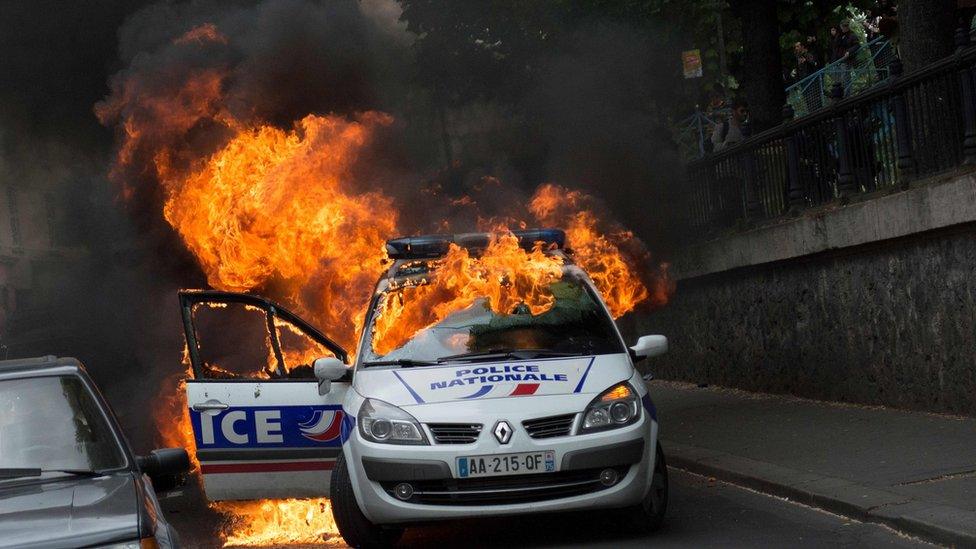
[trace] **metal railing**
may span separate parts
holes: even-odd
[[[852,56],[852,61],[838,60],[786,88],[787,103],[792,106],[796,115],[801,116],[814,112],[830,104],[829,93],[835,84],[840,83],[846,96],[858,93],[886,79],[890,75],[889,64],[895,55],[893,45],[882,36],[861,46]],[[712,150],[709,143],[714,126],[728,117],[728,109],[720,109],[706,113],[698,110],[672,126],[672,134],[682,158],[688,160],[702,157]]]
[[[784,107],[784,123],[720,152],[687,164],[687,173],[691,226],[698,235],[724,230],[737,224],[772,218],[861,193],[901,186],[914,179],[976,161],[976,47],[969,47],[969,35],[961,30],[956,36],[958,48],[956,54],[913,73],[901,75],[901,62],[894,58],[889,65],[891,78],[855,96],[844,98],[841,82],[835,83],[829,105],[814,114],[794,119],[791,105]]]
[[[700,158],[712,150],[710,141],[712,136],[713,128],[728,118],[730,114],[730,109],[726,108],[712,111],[707,113],[697,110],[691,115],[677,123],[673,128],[673,134],[676,145],[682,158],[687,159]]]
[[[786,88],[787,101],[793,108],[797,116],[805,115],[829,105],[829,94],[835,84],[841,84],[845,96],[853,95],[889,77],[889,65],[894,56],[894,48],[888,39],[880,37],[859,46],[847,60],[838,60],[831,63]]]

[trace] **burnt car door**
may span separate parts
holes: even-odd
[[[334,357],[347,363],[347,354],[339,345],[284,307],[258,296],[231,292],[187,290],[179,294],[187,350],[193,377],[186,382],[186,395],[200,469],[208,499],[213,500],[328,496],[331,470],[351,425],[341,406],[352,377],[348,376],[332,382],[329,391],[322,395],[313,368],[315,358]]]

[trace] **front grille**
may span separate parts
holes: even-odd
[[[482,429],[482,424],[462,424],[438,423],[436,424],[427,424],[437,444],[467,444],[474,443],[477,439]]]
[[[568,414],[564,415],[554,416],[523,421],[522,424],[525,429],[531,438],[539,439],[569,435],[575,418],[575,414]]]
[[[599,491],[608,488],[599,482],[599,474],[605,468],[595,468],[569,471],[516,476],[417,481],[411,483],[414,489],[413,496],[407,501],[414,504],[459,506],[472,505],[498,505],[535,502],[582,495]],[[395,497],[393,489],[399,481],[380,483],[386,492]],[[625,477],[630,466],[613,467],[621,480]]]

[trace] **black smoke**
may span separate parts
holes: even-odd
[[[680,171],[679,158],[670,143],[670,130],[663,115],[664,108],[675,94],[673,80],[667,78],[667,59],[650,31],[617,21],[588,20],[569,33],[571,46],[556,54],[544,58],[541,71],[523,99],[523,110],[535,114],[537,120],[535,138],[545,145],[542,170],[543,178],[571,187],[583,188],[605,200],[622,223],[635,231],[659,254],[665,250],[668,238],[663,222],[670,198],[664,191],[675,182]]]
[[[302,0],[151,2],[107,0],[81,3],[22,1],[5,3],[0,34],[2,177],[19,185],[49,188],[68,232],[85,252],[80,260],[53,262],[51,283],[37,287],[45,309],[55,311],[69,338],[32,340],[18,348],[16,354],[65,353],[83,358],[134,433],[147,433],[150,417],[144,411],[162,379],[178,370],[182,343],[174,291],[179,287],[204,285],[203,276],[160,215],[161,191],[150,173],[126,172],[122,181],[108,179],[122,113],[97,119],[92,107],[125,93],[164,97],[174,92],[190,71],[225,70],[224,103],[236,119],[288,127],[307,113],[351,115],[371,109],[390,113],[397,122],[377,139],[357,167],[356,185],[382,189],[397,200],[408,230],[437,230],[446,220],[451,230],[471,230],[480,218],[518,216],[535,186],[545,182],[583,188],[605,200],[607,213],[634,229],[657,254],[669,237],[660,224],[664,212],[674,207],[664,189],[675,186],[679,169],[668,138],[664,113],[674,94],[669,61],[651,28],[609,18],[591,17],[566,24],[558,49],[541,49],[532,59],[533,70],[515,95],[496,100],[461,101],[452,107],[453,158],[445,154],[445,128],[429,83],[417,77],[414,37],[399,20],[399,5],[394,0]],[[221,128],[203,120],[188,131],[163,137],[178,149],[200,151],[221,143]],[[213,25],[228,42],[218,47],[185,47],[176,39],[205,24]],[[118,198],[124,184],[136,190],[133,199]],[[136,81],[141,87],[125,91],[125,83]],[[464,196],[475,198],[476,206],[465,206]],[[150,441],[141,435],[137,442],[144,448]]]
[[[2,252],[7,269],[0,299],[6,321],[0,328],[0,341],[8,358],[49,354],[80,357],[112,400],[117,403],[127,425],[138,427],[146,425],[126,404],[150,382],[140,375],[147,371],[139,356],[154,349],[162,338],[147,336],[146,310],[156,309],[155,295],[162,286],[154,285],[127,216],[117,208],[114,193],[105,181],[105,168],[112,152],[112,137],[93,116],[90,106],[106,94],[108,77],[123,66],[118,58],[118,31],[128,16],[146,2],[111,0],[81,3],[42,1],[4,2],[0,22],[0,168],[0,184],[5,192],[5,211],[0,212],[0,223],[18,226],[19,239]],[[130,430],[141,444],[143,430]]]

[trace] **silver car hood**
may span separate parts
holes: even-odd
[[[450,402],[498,399],[513,397],[559,395],[592,394],[603,391],[613,384],[629,379],[633,372],[628,354],[620,354],[490,362],[462,362],[423,367],[397,368],[362,368],[356,371],[353,383],[355,388],[360,394],[399,406],[409,406]]]
[[[139,539],[139,504],[132,474],[127,471],[94,478],[74,477],[41,480],[37,479],[11,480],[0,482],[0,544],[29,548],[65,548],[104,544]]]

